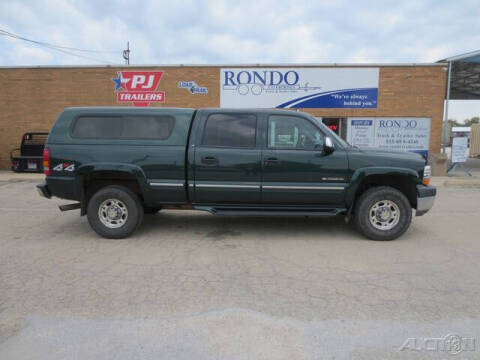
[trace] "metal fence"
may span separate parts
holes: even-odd
[[[474,124],[471,126],[470,141],[470,151],[469,156],[472,157],[480,157],[480,124]]]

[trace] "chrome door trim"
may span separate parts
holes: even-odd
[[[234,184],[213,184],[205,183],[197,184],[196,182],[195,187],[204,188],[245,188],[260,189],[261,185],[254,185]]]
[[[184,183],[177,183],[159,182],[149,182],[149,185],[152,186],[160,186],[177,187],[183,187],[184,185]]]
[[[315,186],[287,185],[272,185],[250,184],[231,184],[199,183],[189,183],[189,187],[208,188],[226,188],[253,189],[261,189],[284,190],[344,190],[345,186]],[[150,181],[149,185],[153,187],[184,187],[185,183],[174,182]]]
[[[199,188],[238,188],[261,189],[267,189],[290,190],[344,190],[345,187],[341,186],[303,186],[289,185],[291,186],[285,185],[263,185],[257,184],[259,185],[247,184],[224,184],[202,183],[195,183],[194,186]],[[191,183],[190,186],[193,186]]]
[[[298,186],[278,185],[263,185],[262,188],[266,189],[297,190],[344,190],[344,186]]]

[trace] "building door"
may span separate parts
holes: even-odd
[[[334,132],[343,139],[346,140],[347,133],[346,130],[347,129],[346,124],[346,118],[330,117],[322,117],[324,118],[319,118],[328,128]]]

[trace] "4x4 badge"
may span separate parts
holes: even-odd
[[[52,169],[55,171],[66,171],[73,172],[75,169],[75,164],[65,163],[61,163],[59,164]]]

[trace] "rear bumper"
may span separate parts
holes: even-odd
[[[36,185],[37,189],[38,192],[40,196],[50,199],[52,196],[50,189],[49,189],[47,184],[43,183],[44,184],[40,184]]]
[[[436,194],[436,188],[432,186],[417,185],[417,201],[416,216],[421,216],[428,212],[433,206],[435,200]]]

